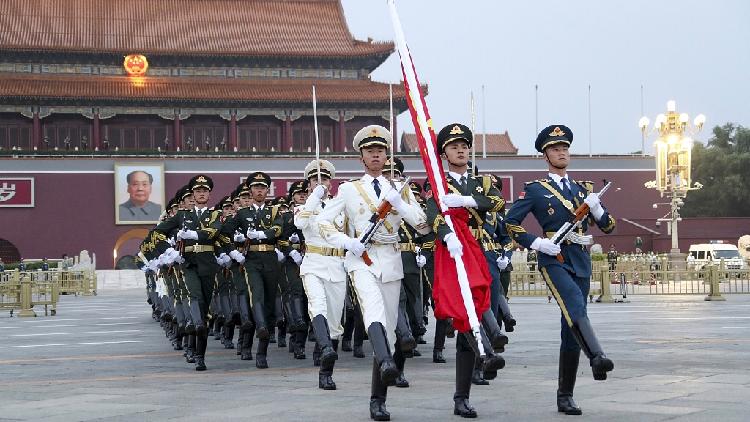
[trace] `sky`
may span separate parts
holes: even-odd
[[[731,122],[750,127],[750,0],[619,1],[583,0],[560,1],[446,0],[397,0],[396,4],[420,81],[429,85],[428,105],[436,130],[455,121],[471,123],[470,98],[472,91],[475,99],[476,133],[482,133],[483,117],[487,133],[508,131],[520,154],[532,154],[537,131],[535,88],[538,101],[538,129],[554,124],[565,124],[574,132],[573,154],[625,154],[641,150],[642,139],[638,121],[643,113],[654,123],[657,114],[665,112],[667,100],[676,100],[677,111],[688,113],[691,120],[700,113],[707,115],[706,128],[694,138],[706,142],[713,126]],[[357,39],[394,40],[386,0],[342,0],[349,28]],[[377,81],[396,82],[402,79],[396,52],[371,75]],[[407,111],[398,116],[398,131],[415,132]],[[653,151],[653,134],[645,140],[647,153]],[[589,85],[591,116],[589,120]],[[482,85],[485,93],[482,107]]]

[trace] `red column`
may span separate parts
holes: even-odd
[[[40,123],[39,112],[35,111],[33,114],[32,138],[32,149],[40,149],[41,145],[41,127]]]
[[[335,147],[334,152],[343,152],[346,144],[346,131],[344,115],[344,111],[339,111],[338,131],[339,133],[338,140]]]
[[[99,114],[97,111],[93,116],[93,126],[92,143],[91,147],[95,150],[101,148],[101,144],[100,137],[101,139]]]
[[[292,125],[291,116],[287,115],[284,125],[282,144],[282,152],[289,152],[290,148],[292,145]]]
[[[181,136],[180,135],[180,124],[179,115],[175,114],[174,122],[173,127],[173,132],[175,149],[180,148],[181,150],[183,149]]]
[[[237,147],[237,125],[236,114],[232,112],[229,127],[229,143],[228,150],[233,152],[235,147]]]

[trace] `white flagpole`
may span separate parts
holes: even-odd
[[[397,49],[400,56],[405,77],[405,83],[410,87],[409,92],[412,104],[416,111],[418,127],[417,128],[425,139],[431,139],[428,124],[419,94],[419,87],[417,83],[412,61],[405,40],[405,36],[395,6],[395,0],[387,0],[389,6],[392,23],[394,27]],[[474,305],[466,270],[461,255],[454,259],[456,267],[459,285],[462,297],[472,331],[477,342],[478,348],[481,356],[485,356],[480,330],[480,325]],[[436,197],[437,203],[443,213],[448,208],[439,198],[446,194],[444,183],[437,183],[432,187],[437,193]],[[438,169],[441,164],[436,155],[434,148],[427,148],[428,159],[432,169]],[[451,217],[447,215],[445,220],[450,229],[455,232]]]
[[[475,107],[473,91],[471,91],[470,99],[471,117],[471,126],[472,136],[476,138],[476,133],[475,124],[476,120],[475,115]],[[476,169],[476,142],[472,141],[472,166],[471,171],[473,175],[477,173],[475,169]]]
[[[394,158],[395,154],[394,147],[394,139],[396,135],[393,132],[394,128],[394,124],[393,99],[393,85],[389,83],[389,131],[391,135],[391,143],[390,147],[391,151],[391,157],[390,180],[393,181],[394,177],[394,173],[395,163]]]
[[[312,86],[313,104],[314,132],[315,136],[315,156],[316,160],[317,172],[318,184],[321,185],[322,183],[320,164],[320,146],[318,128],[317,111],[316,90],[315,85]]]

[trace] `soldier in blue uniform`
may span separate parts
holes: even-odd
[[[613,363],[605,354],[597,339],[586,312],[587,297],[589,292],[591,269],[591,258],[583,234],[587,229],[589,222],[585,220],[576,235],[568,237],[557,245],[550,239],[564,223],[572,219],[575,209],[585,202],[590,208],[589,220],[605,233],[613,232],[615,220],[601,204],[597,194],[592,193],[593,183],[573,181],[566,172],[570,159],[569,148],[573,140],[572,130],[562,125],[552,125],[541,131],[536,140],[535,148],[544,155],[549,167],[549,177],[526,183],[524,191],[509,211],[505,223],[509,234],[518,244],[537,251],[540,271],[562,312],[561,341],[557,398],[558,412],[580,416],[581,410],[572,399],[580,353],[582,349],[590,361],[595,380],[605,380],[608,372],[614,368]],[[544,231],[544,235],[540,237],[526,232],[520,225],[528,213],[532,213]],[[563,263],[557,260],[558,253],[562,255]]]

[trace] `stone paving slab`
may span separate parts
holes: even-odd
[[[307,345],[308,360],[295,360],[283,349],[270,345],[268,370],[256,370],[253,362],[240,361],[233,350],[220,349],[218,341],[210,340],[207,356],[208,372],[198,374],[167,342],[158,324],[151,319],[142,289],[102,291],[98,297],[62,297],[57,316],[23,319],[0,316],[0,420],[43,421],[243,421],[265,418],[275,421],[308,421],[367,420],[371,359],[354,359],[350,353],[341,352],[334,377],[340,389],[332,392],[317,389],[317,368],[311,367],[312,342]],[[489,386],[473,386],[471,400],[482,420],[543,421],[745,421],[750,413],[750,295],[729,295],[724,303],[706,302],[699,296],[632,296],[629,304],[589,304],[591,319],[609,356],[615,361],[615,370],[607,382],[595,382],[583,358],[575,395],[585,414],[579,418],[557,414],[555,404],[560,315],[555,303],[548,304],[545,298],[512,298],[511,305],[519,324],[504,355],[508,365]],[[445,355],[449,363],[441,365],[431,363],[432,320],[427,345],[420,345],[423,356],[406,361],[406,375],[412,386],[407,389],[389,388],[388,407],[395,421],[427,421],[460,420],[452,415],[455,340],[447,340]]]

